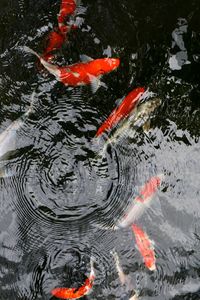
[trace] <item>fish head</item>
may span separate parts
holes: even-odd
[[[99,59],[99,65],[100,73],[103,74],[110,72],[114,70],[119,66],[120,62],[121,61],[117,58],[102,58],[104,59]]]

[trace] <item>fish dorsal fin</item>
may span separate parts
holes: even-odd
[[[83,54],[84,55],[80,55],[80,60],[83,62],[88,62],[93,61],[93,58],[92,58],[88,56]]]

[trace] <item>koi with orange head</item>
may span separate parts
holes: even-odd
[[[97,137],[101,136],[104,132],[110,130],[120,121],[128,116],[130,112],[131,112],[138,102],[139,99],[145,91],[146,90],[142,87],[138,87],[140,88],[136,88],[129,93],[124,99],[118,107],[114,109],[104,123],[101,125],[96,134],[96,138]]]
[[[143,258],[145,265],[148,269],[152,271],[156,269],[156,264],[155,266],[156,261],[155,254],[154,250],[153,245],[147,234],[137,225],[136,224],[132,224],[132,229],[135,236],[137,246]]]
[[[91,271],[89,277],[87,278],[82,286],[78,288],[66,288],[62,287],[56,288],[51,291],[51,294],[56,297],[62,299],[77,299],[82,297],[89,293],[91,290],[92,289],[95,278],[95,273],[93,263],[94,265],[93,259],[91,259]]]
[[[83,62],[76,63],[65,67],[59,67],[48,62],[44,60],[42,56],[38,55],[36,52],[25,46],[23,48],[25,52],[31,53],[37,56],[42,64],[51,74],[55,76],[57,80],[61,82],[67,86],[79,86],[91,84],[93,92],[97,92],[96,91],[102,83],[100,81],[101,76],[114,70],[119,66],[120,62],[119,58],[102,58],[94,60],[86,56],[82,56]]]

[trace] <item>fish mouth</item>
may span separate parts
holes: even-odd
[[[108,58],[108,62],[112,69],[112,70],[117,68],[120,64],[120,59],[118,58]]]

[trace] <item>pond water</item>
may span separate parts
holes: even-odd
[[[92,291],[84,299],[130,299],[130,293],[120,282],[111,250],[116,249],[124,271],[129,277],[141,300],[200,299],[200,145],[199,137],[200,115],[200,5],[198,0],[152,0],[111,0],[79,1],[74,19],[79,27],[70,33],[67,41],[57,53],[55,60],[58,65],[68,65],[79,61],[79,55],[84,54],[94,58],[110,56],[121,59],[120,68],[101,78],[108,88],[101,87],[93,94],[90,86],[76,87],[66,87],[47,72],[43,71],[35,56],[25,53],[21,48],[26,45],[41,54],[44,47],[44,40],[56,24],[61,1],[1,0],[0,7],[0,133],[18,118],[22,118],[19,128],[12,138],[13,150],[0,163],[4,173],[0,180],[0,298],[4,300],[57,299],[52,297],[51,290],[59,286],[80,286],[90,271],[90,257],[94,257],[96,278]],[[145,133],[141,129],[128,133],[126,137],[108,148],[104,157],[97,155],[104,143],[103,137],[98,144],[94,137],[98,128],[125,95],[137,86],[143,86],[160,98],[162,103],[153,115],[150,132]],[[137,224],[143,228],[154,243],[157,269],[149,272],[135,244],[133,233],[129,228],[115,231],[106,229],[117,222],[139,190],[151,177],[161,173],[166,175],[151,205],[138,220]],[[30,116],[24,115],[28,110],[33,97],[33,108]]]

